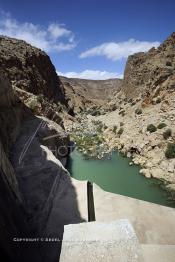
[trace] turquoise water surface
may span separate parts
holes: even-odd
[[[167,193],[162,189],[158,180],[154,179],[148,179],[143,176],[139,174],[139,166],[134,165],[130,167],[129,162],[132,160],[122,156],[122,155],[117,152],[113,152],[108,160],[107,158],[102,160],[94,159],[85,160],[81,154],[76,149],[69,155],[68,165],[68,169],[72,177],[79,180],[87,180],[95,183],[99,186],[106,191],[123,195],[147,201],[163,205],[175,207],[175,203],[170,202],[168,199]]]

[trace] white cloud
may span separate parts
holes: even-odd
[[[98,80],[102,80],[114,78],[121,78],[124,76],[113,72],[104,71],[96,70],[88,70],[88,69],[81,72],[66,72],[68,73],[58,72],[57,70],[57,74],[63,76],[70,78],[76,78],[85,79]]]
[[[66,37],[71,35],[72,34],[71,31],[67,30],[66,28],[62,27],[59,25],[55,23],[53,23],[49,25],[48,30],[53,37],[54,38],[62,37],[64,36]]]
[[[161,44],[157,41],[153,42],[134,40],[136,39],[129,39],[128,41],[120,42],[110,42],[104,43],[98,46],[92,48],[86,51],[81,53],[79,57],[82,58],[97,56],[104,56],[109,59],[114,61],[119,60],[120,60],[123,58],[127,58],[128,56],[138,52],[144,52],[149,50],[150,48],[159,46]]]
[[[64,25],[62,24],[55,23],[49,24],[47,28],[43,28],[39,25],[38,25],[31,23],[26,22],[22,23],[13,18],[8,14],[1,12],[0,15],[1,15],[0,20],[0,35],[3,35],[15,38],[24,40],[29,43],[47,52],[51,52],[54,51],[58,52],[65,51],[73,49],[76,45],[75,41],[74,40],[74,35],[70,30],[66,29]]]

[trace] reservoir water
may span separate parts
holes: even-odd
[[[97,159],[92,159],[86,160],[76,149],[69,155],[68,165],[68,169],[72,177],[78,180],[87,180],[96,184],[106,191],[123,195],[147,201],[171,207],[175,207],[175,203],[171,202],[170,201],[166,192],[162,189],[158,180],[152,178],[150,179],[144,177],[143,175],[139,174],[139,166],[134,165],[130,167],[129,162],[132,160],[124,157],[118,152],[113,152],[108,160],[107,158],[101,160]]]

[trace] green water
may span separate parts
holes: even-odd
[[[155,179],[148,179],[143,176],[139,174],[139,167],[135,165],[129,167],[129,163],[131,160],[123,156],[117,152],[113,152],[110,159],[98,160],[95,159],[85,160],[81,154],[75,150],[70,154],[68,162],[68,169],[72,177],[78,180],[87,180],[95,183],[99,186],[106,191],[123,195],[147,201],[159,204],[168,206],[175,207],[175,203],[170,202],[168,199],[167,193],[162,189],[159,182]]]

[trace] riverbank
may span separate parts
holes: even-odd
[[[166,153],[167,147],[169,143],[173,144],[175,136],[175,123],[174,100],[170,95],[167,98],[168,103],[158,103],[142,109],[139,114],[134,112],[142,105],[140,101],[136,102],[132,107],[130,103],[125,103],[121,104],[122,110],[124,110],[125,114],[121,114],[119,109],[99,116],[95,116],[83,114],[79,115],[77,120],[74,121],[72,128],[68,130],[72,135],[72,138],[80,148],[80,152],[84,154],[88,158],[101,158],[106,156],[106,154],[116,149],[128,157],[132,158],[130,165],[135,164],[141,166],[140,174],[144,175],[147,178],[155,178],[162,182],[166,191],[168,191],[172,199],[175,199],[175,158],[167,158]],[[154,126],[155,130],[148,131],[148,126]],[[167,135],[170,129],[171,131],[169,136],[165,137],[165,133]],[[93,143],[94,138],[97,142],[99,143]],[[84,139],[80,139],[81,136]]]
[[[89,122],[95,119],[95,120],[100,121],[108,127],[104,131],[104,138],[110,149],[116,148],[127,156],[132,158],[133,163],[141,166],[140,173],[149,178],[153,177],[164,182],[165,188],[172,193],[172,198],[175,199],[175,158],[167,158],[166,155],[168,144],[173,144],[175,140],[175,124],[174,99],[170,95],[167,98],[168,103],[161,103],[153,105],[150,105],[142,110],[140,115],[135,113],[136,109],[140,107],[140,101],[133,106],[127,103],[122,105],[125,112],[122,116],[119,109],[97,117],[87,116]],[[156,129],[152,132],[148,131],[148,126],[153,125]],[[167,135],[169,131],[171,135]]]
[[[67,168],[71,176],[76,179],[82,181],[88,181],[101,187],[104,191],[122,195],[138,199],[157,204],[171,207],[175,207],[175,202],[171,201],[168,194],[162,189],[160,184],[158,180],[153,178],[149,179],[139,174],[140,167],[137,165],[130,166],[129,163],[131,160],[125,157],[117,151],[111,152],[107,157],[100,159],[93,158],[85,159],[81,153],[75,149],[70,155],[68,159],[68,163]]]

